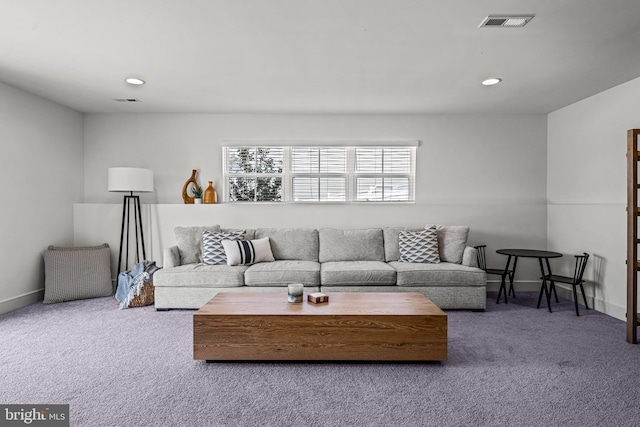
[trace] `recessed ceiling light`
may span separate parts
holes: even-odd
[[[482,80],[482,85],[488,86],[495,85],[501,82],[503,80],[500,78],[489,78],[483,81]]]
[[[128,78],[124,80],[126,81],[125,82],[131,85],[141,85],[145,84],[145,81],[141,79],[137,78]]]

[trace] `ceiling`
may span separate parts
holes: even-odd
[[[627,0],[169,0],[0,0],[0,80],[82,112],[268,113],[547,113],[640,76],[640,0]],[[477,28],[489,14],[536,14],[524,28]],[[129,75],[145,79],[148,84],[136,88],[123,82]],[[504,79],[498,86],[483,87],[480,80],[494,76]],[[115,98],[139,98],[139,103],[115,102]]]

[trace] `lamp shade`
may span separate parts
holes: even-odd
[[[108,169],[108,191],[113,192],[153,192],[154,187],[153,172],[151,169],[124,167],[113,167]]]

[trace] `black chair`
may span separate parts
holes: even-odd
[[[486,245],[479,245],[474,247],[477,251],[477,260],[479,268],[483,270],[488,274],[497,275],[502,278],[505,274],[508,276],[510,284],[509,294],[511,294],[515,299],[515,292],[513,287],[514,273],[512,269],[507,270],[503,269],[487,268],[486,263],[486,257],[485,253]]]
[[[558,282],[572,285],[576,313],[577,317],[579,314],[577,290],[577,286],[580,286],[581,291],[586,309],[589,309],[583,285],[584,284],[583,275],[590,255],[584,252],[583,255],[575,255],[576,260],[573,277],[557,275],[553,274],[545,276],[546,281],[550,282],[550,293],[552,289],[555,293],[555,282]]]

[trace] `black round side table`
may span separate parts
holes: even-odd
[[[509,269],[512,258],[514,259],[513,268],[513,274],[515,274],[517,262],[519,257],[528,258],[536,258],[538,259],[542,277],[542,283],[537,306],[539,309],[543,293],[545,294],[547,301],[549,312],[551,312],[550,300],[552,290],[556,298],[556,302],[558,302],[557,293],[553,285],[551,290],[547,288],[546,277],[552,274],[549,262],[549,258],[558,258],[563,256],[561,253],[543,250],[521,249],[498,249],[496,253],[508,256],[505,272],[502,276],[501,284],[497,299],[497,303],[499,303],[503,291],[505,303],[508,303],[506,285],[505,283],[506,273]],[[546,273],[543,262],[544,258],[546,267]],[[516,293],[511,288],[514,298]]]

